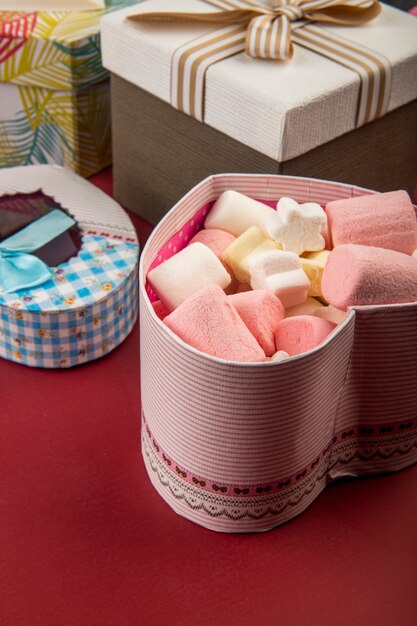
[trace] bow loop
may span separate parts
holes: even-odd
[[[23,289],[28,289],[42,284],[49,280],[53,273],[46,263],[31,253],[42,247],[66,231],[74,225],[75,221],[60,210],[55,209],[24,228],[24,229],[0,243],[0,285],[7,294]]]
[[[313,22],[324,22],[349,26],[356,26],[367,22],[378,16],[381,11],[381,6],[378,1],[370,0],[307,0],[301,3],[304,19]]]
[[[354,26],[370,20],[377,16],[381,9],[379,3],[371,0],[280,0],[277,2],[273,2],[270,8],[257,9],[257,14],[250,19],[248,25],[245,44],[245,50],[247,54],[255,58],[282,60],[289,60],[293,57],[292,30],[291,22],[324,22]],[[243,22],[248,18],[248,11],[242,11]]]
[[[52,277],[52,272],[45,263],[38,258],[31,254],[0,249],[0,284],[3,286],[5,293],[11,293],[23,289],[28,289],[48,281]]]
[[[237,24],[246,27],[245,50],[248,55],[257,58],[281,60],[289,60],[293,54],[293,46],[291,40],[292,27],[290,23],[307,21],[332,23],[344,25],[357,25],[369,21],[378,15],[381,9],[378,0],[281,0],[273,1],[268,4],[249,1],[239,5],[230,0],[222,0],[219,5],[217,0],[205,0],[210,4],[221,10],[208,12],[148,12],[131,15],[129,19],[141,21],[162,21],[206,23],[222,26]]]

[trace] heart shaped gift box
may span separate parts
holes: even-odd
[[[317,497],[327,484],[344,476],[360,476],[399,470],[417,461],[417,303],[356,307],[350,309],[347,318],[323,344],[309,352],[282,362],[240,363],[221,360],[201,353],[183,342],[158,319],[150,303],[157,298],[146,281],[148,271],[182,249],[202,225],[212,205],[222,192],[233,189],[274,206],[280,197],[289,196],[300,202],[317,202],[324,205],[331,200],[375,193],[358,187],[311,179],[279,176],[234,174],[212,176],[199,184],[174,206],[153,232],[141,257],[140,278],[142,408],[143,412],[142,451],[149,476],[157,491],[177,513],[210,529],[228,532],[266,531],[298,515]]]

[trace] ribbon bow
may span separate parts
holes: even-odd
[[[243,26],[246,32],[245,43],[245,50],[248,55],[257,58],[281,60],[291,59],[293,55],[292,34],[293,28],[290,23],[302,20],[313,22],[325,22],[343,25],[355,26],[366,22],[377,16],[382,11],[378,0],[287,0],[265,3],[247,1],[215,0],[204,0],[222,10],[218,12],[149,12],[130,16],[130,18],[145,21],[181,21],[205,23],[221,26],[236,24]]]
[[[244,51],[251,57],[284,61],[292,58],[294,51],[294,43],[320,54],[353,70],[359,75],[360,85],[356,127],[385,114],[388,107],[391,85],[391,70],[389,62],[380,54],[352,41],[333,35],[312,22],[328,23],[347,26],[357,26],[375,18],[382,11],[378,0],[283,0],[267,2],[262,0],[204,0],[209,4],[216,7],[220,11],[202,12],[162,11],[140,12],[130,15],[128,19],[143,22],[187,22],[219,26],[217,30],[185,44],[175,51],[172,58],[171,77],[171,102],[175,108],[203,121],[204,117],[204,95],[205,75],[209,66]]]
[[[52,272],[48,266],[40,259],[30,253],[42,247],[66,231],[76,222],[62,211],[56,209],[40,218],[17,233],[0,243],[0,284],[6,293],[12,293],[22,289],[26,289],[40,285],[50,279]]]

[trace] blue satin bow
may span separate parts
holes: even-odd
[[[0,243],[0,284],[4,289],[5,293],[12,293],[22,289],[26,289],[40,285],[50,279],[53,273],[46,263],[30,253],[36,251],[69,229],[75,223],[73,219],[60,210],[56,209],[43,216],[14,235]]]

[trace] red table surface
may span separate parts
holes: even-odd
[[[137,324],[132,334],[119,348],[99,361],[65,371],[32,369],[0,359],[1,422],[0,449],[0,625],[5,626],[156,626],[160,625],[321,626],[413,626],[417,624],[417,466],[386,476],[342,482],[327,489],[303,515],[281,527],[262,535],[218,535],[177,516],[154,491],[146,474],[140,451],[139,342]],[[111,170],[106,171],[91,180],[111,194]],[[142,245],[152,227],[133,216]]]

